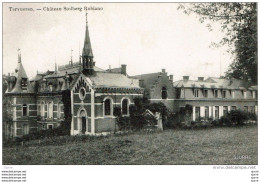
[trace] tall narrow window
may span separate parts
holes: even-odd
[[[129,105],[128,107],[129,103],[128,105],[128,99],[124,99],[122,102],[122,114],[124,115],[128,115],[128,109]]]
[[[44,113],[45,111],[44,106],[45,108],[44,103],[43,101],[41,104],[41,116],[44,117]]]
[[[53,118],[53,103],[51,102],[49,103],[48,104],[48,118]]]
[[[219,106],[215,106],[215,118],[218,119],[219,119]]]
[[[184,98],[184,88],[181,88],[180,98]]]
[[[166,87],[162,87],[162,99],[167,99],[167,91]]]
[[[200,120],[200,107],[196,107],[195,110],[195,120],[198,121]]]
[[[228,106],[223,106],[223,115],[226,116],[228,112]]]
[[[112,106],[111,99],[106,99],[104,103],[105,107],[104,110],[105,108],[105,115],[108,116],[112,115]]]
[[[209,106],[205,106],[205,119],[208,120],[209,118]]]
[[[23,116],[27,116],[27,105],[25,104],[23,104],[22,113],[23,111]]]

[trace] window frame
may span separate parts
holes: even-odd
[[[129,116],[129,107],[131,103],[130,99],[127,97],[123,97],[121,100],[121,112],[123,116]],[[123,112],[123,103],[126,99],[127,103],[127,107],[126,110],[127,108],[126,112],[127,111],[125,115]]]
[[[161,99],[166,100],[168,98],[168,94],[167,87],[163,86],[161,90]],[[164,92],[166,94],[164,97]]]
[[[199,89],[194,89],[194,95],[197,99],[199,96]]]
[[[79,96],[80,100],[84,100],[86,97],[87,93],[85,88],[83,87],[82,86],[79,90]],[[85,92],[84,97],[81,93],[81,90],[84,90],[84,94]]]
[[[48,102],[47,105],[47,118],[52,119],[53,118],[53,105],[54,105],[53,102]],[[50,111],[50,104],[52,107],[52,112],[51,112]],[[52,114],[52,117],[50,117],[50,113],[51,113],[52,113],[51,116]]]
[[[112,98],[108,96],[109,97],[105,97],[103,100],[103,116],[106,117],[112,117],[113,115],[113,99]],[[110,100],[110,115],[106,115],[106,110],[105,112],[106,106],[105,107],[106,103],[105,105],[106,100],[110,99],[108,100]]]
[[[28,110],[29,112],[28,105],[27,104],[23,104],[22,107],[22,116],[27,116],[29,115],[28,112],[29,114]],[[24,115],[24,109],[26,109],[26,114]]]
[[[208,98],[209,94],[208,95],[209,92],[206,88],[204,91],[204,97],[207,98]]]

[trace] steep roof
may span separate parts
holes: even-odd
[[[195,88],[207,88],[211,89],[215,88],[228,89],[245,89],[250,87],[251,86],[247,83],[241,80],[233,79],[228,79],[220,78],[210,77],[203,81],[193,80],[181,80],[174,82],[173,86],[179,88],[177,87]]]
[[[138,82],[138,80],[132,78],[128,78],[128,77],[122,74],[105,72],[96,72],[96,74],[89,77],[96,89],[97,88],[135,88],[140,89]]]
[[[10,92],[11,93],[34,93],[34,90],[31,84],[30,83],[24,68],[21,61],[21,59],[19,56],[18,60],[19,58],[18,64],[15,70],[14,76],[16,79],[16,80],[15,84],[13,88]],[[22,89],[22,79],[26,79],[27,84],[27,88],[26,89]]]
[[[63,77],[67,74],[76,74],[80,72],[81,71],[81,67],[80,63],[74,63],[73,66],[68,65],[64,65],[60,67],[62,68],[60,69],[55,73],[56,72],[51,72],[51,74],[46,73],[38,74],[32,79],[29,81],[38,81],[44,78],[48,79],[49,78],[56,78]],[[94,66],[94,71],[98,72],[103,71],[104,71],[104,70],[96,66]]]
[[[121,73],[121,67],[117,68],[109,69],[105,70],[108,72],[117,73]]]

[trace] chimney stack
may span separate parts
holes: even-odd
[[[170,75],[169,78],[169,80],[173,82],[173,75]]]
[[[183,81],[188,81],[189,80],[189,76],[183,76]]]
[[[162,73],[165,73],[166,69],[162,69]]]
[[[198,81],[204,81],[204,77],[198,77]]]
[[[126,66],[127,65],[123,64],[121,66],[121,74],[125,75],[126,77]]]

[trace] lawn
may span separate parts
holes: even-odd
[[[105,137],[92,139],[87,141],[62,143],[58,145],[32,146],[20,146],[3,149],[3,165],[39,165],[43,164],[62,165],[83,165],[94,164],[98,165],[113,164],[148,164],[152,165],[157,164],[163,165],[168,164],[187,164],[191,165],[206,164],[214,165],[215,164],[248,164],[257,165],[258,158],[257,138],[257,126],[243,126],[245,127],[199,129],[193,130],[166,130],[162,132],[146,133],[148,132],[139,132],[125,135],[113,135]]]

